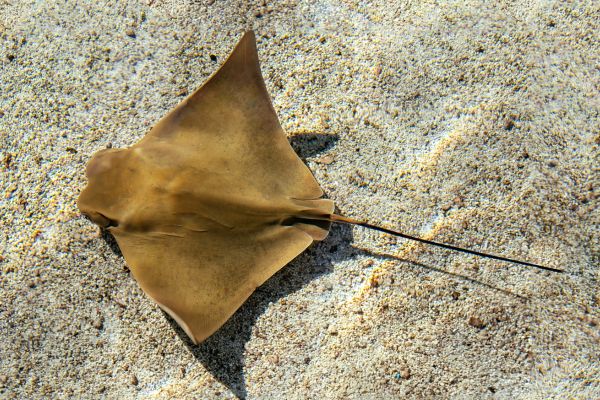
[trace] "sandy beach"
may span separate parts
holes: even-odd
[[[600,34],[600,7],[597,2],[430,2],[291,0],[268,2],[206,0],[60,1],[0,0],[0,369],[0,399],[231,399],[600,399]],[[315,244],[266,282],[218,332],[198,346],[142,292],[129,271],[114,239],[80,214],[75,201],[86,184],[85,165],[98,149],[128,147],[139,141],[156,122],[217,70],[245,30],[255,30],[263,75],[281,123],[298,155],[305,161],[339,213],[424,238],[541,264],[566,271],[558,274],[434,248],[357,227],[334,225],[327,239]]]

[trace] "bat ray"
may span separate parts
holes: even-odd
[[[195,343],[200,343],[222,326],[253,292],[260,285],[314,242],[325,239],[333,222],[355,224],[405,238],[454,250],[554,271],[559,270],[430,241],[334,214],[334,201],[322,198],[323,192],[310,171],[292,149],[280,124],[261,74],[254,33],[246,32],[224,64],[197,90],[185,99],[155,125],[142,140],[128,149],[107,149],[97,152],[88,163],[86,172],[89,182],[78,198],[78,208],[95,223],[114,235],[132,273],[144,292],[172,317]]]

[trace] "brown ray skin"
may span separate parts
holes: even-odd
[[[333,212],[333,201],[319,198],[324,194],[310,171],[293,151],[280,125],[261,75],[254,34],[247,31],[222,66],[203,86],[184,100],[155,126],[141,141],[130,148],[102,150],[95,154],[85,170],[89,181],[78,200],[78,207],[96,223],[113,234],[135,278],[145,292],[179,323],[195,344],[199,343],[216,331],[241,305],[255,289],[315,241],[327,237],[330,222],[321,220]]]

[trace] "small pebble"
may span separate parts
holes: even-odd
[[[380,281],[380,277],[376,275],[372,275],[369,279],[368,281],[369,287],[374,288],[375,288],[379,287],[381,283]]]
[[[400,370],[400,376],[405,380],[410,378],[411,376],[411,372],[409,368],[407,367],[405,367]]]
[[[479,329],[481,329],[485,327],[485,323],[479,318],[474,316],[471,316],[468,321],[468,323],[469,325]]]
[[[333,155],[326,155],[320,158],[314,161],[318,162],[316,163],[328,165],[332,164],[335,160]]]
[[[278,365],[280,360],[279,356],[276,354],[274,354],[269,357],[270,362],[275,365]]]
[[[373,71],[375,76],[379,77],[382,71],[382,67],[379,65],[378,65],[374,67]]]
[[[103,328],[103,318],[102,316],[98,316],[100,317],[94,319],[92,323],[92,325],[95,329],[99,330]]]
[[[372,259],[368,259],[361,262],[361,266],[364,268],[370,267],[374,265],[374,261]]]
[[[10,168],[13,162],[13,156],[11,153],[7,153],[4,157],[3,159],[3,163],[6,169]]]

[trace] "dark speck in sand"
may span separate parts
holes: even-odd
[[[468,321],[468,324],[473,327],[480,329],[483,329],[485,326],[485,324],[479,317],[471,316]]]

